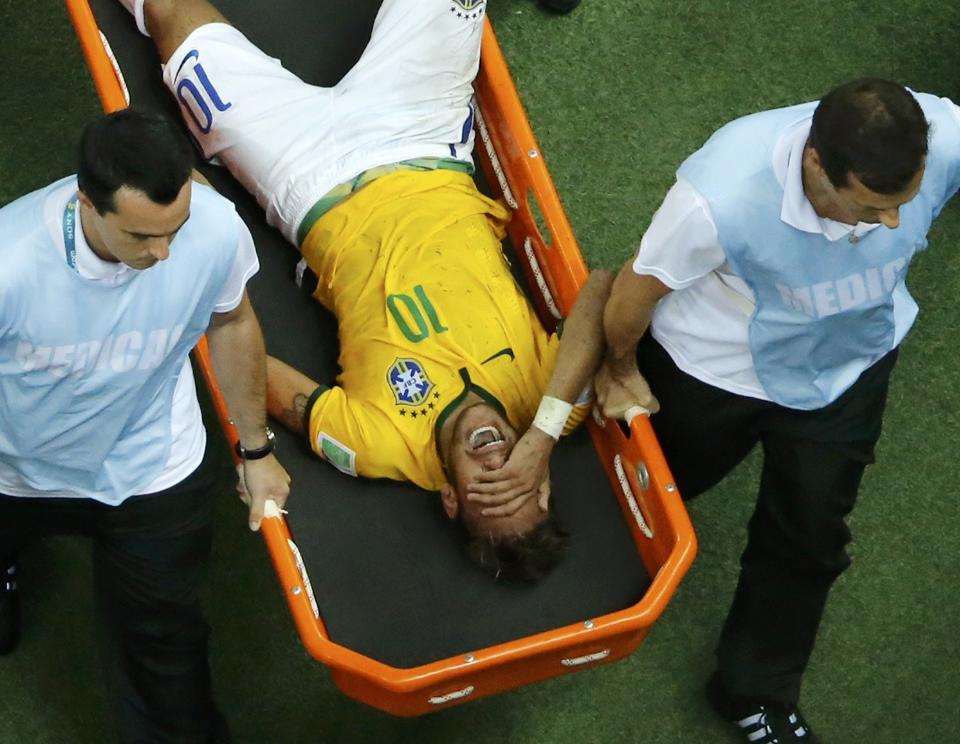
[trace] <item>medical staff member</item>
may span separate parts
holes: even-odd
[[[950,100],[912,92],[893,82],[870,79],[846,83],[816,102],[749,115],[724,126],[686,161],[641,242],[638,254],[620,271],[605,311],[604,326],[609,348],[597,380],[597,393],[607,415],[618,415],[636,403],[651,411],[653,424],[682,493],[689,499],[715,485],[759,442],[764,449],[763,472],[735,596],[718,645],[718,670],[708,684],[708,697],[721,715],[738,724],[753,744],[818,741],[797,709],[802,674],[808,662],[831,584],[850,562],[844,548],[851,538],[844,517],[852,510],[865,466],[872,462],[897,349],[919,312],[904,283],[911,259],[925,247],[931,223],[960,185],[960,112]]]
[[[207,659],[207,629],[198,602],[199,583],[211,544],[213,504],[206,440],[188,354],[204,332],[226,401],[239,432],[252,529],[258,529],[266,498],[284,504],[290,479],[273,454],[273,437],[265,425],[265,356],[260,328],[246,295],[245,283],[259,268],[251,237],[231,204],[208,187],[191,181],[193,154],[187,139],[162,117],[125,110],[91,122],[83,132],[78,173],[18,199],[0,211],[0,401],[0,554],[6,577],[0,597],[0,652],[9,653],[17,642],[19,622],[15,575],[17,557],[24,544],[51,534],[80,534],[92,537],[96,601],[103,628],[103,656],[121,740],[203,742],[225,738],[227,729],[213,702]]]

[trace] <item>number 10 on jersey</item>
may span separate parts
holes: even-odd
[[[449,329],[443,325],[435,308],[421,285],[415,285],[413,298],[407,294],[391,294],[387,296],[387,307],[397,324],[402,334],[410,341],[416,343],[426,339],[431,333],[438,334],[445,332]]]

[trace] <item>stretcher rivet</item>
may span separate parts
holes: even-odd
[[[592,629],[594,626],[594,624],[592,620],[588,620],[584,622],[584,627],[588,629]]]
[[[647,490],[650,483],[649,472],[644,462],[640,462],[637,466],[636,470],[639,483],[642,490]]]
[[[302,590],[301,586],[298,585],[293,587],[292,586],[291,593],[296,596],[300,594],[301,594]]]
[[[471,654],[469,654],[464,657],[464,661],[468,663],[471,663],[475,661],[475,657]]]
[[[665,490],[668,492],[672,493],[676,491],[677,489],[675,485],[676,484],[670,483],[665,486]]]
[[[531,158],[537,158],[539,154],[537,150],[536,149],[532,149],[528,151],[528,156]]]

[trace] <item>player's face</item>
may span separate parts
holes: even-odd
[[[480,473],[502,467],[507,460],[518,438],[517,432],[497,410],[485,403],[478,403],[463,410],[455,424],[452,439],[447,453],[446,466],[456,493],[459,512],[473,534],[485,534],[496,537],[525,533],[547,518],[547,514],[540,509],[536,499],[530,499],[513,515],[506,517],[491,517],[480,514],[484,506],[466,499],[468,488]]]
[[[170,246],[177,233],[189,217],[191,192],[191,183],[188,179],[172,203],[165,205],[154,202],[143,192],[122,186],[114,195],[115,211],[99,214],[93,208],[85,210],[83,228],[94,249],[103,259],[122,262],[133,269],[144,270],[169,257]]]
[[[900,220],[899,208],[912,200],[920,190],[924,170],[922,166],[904,190],[896,194],[883,194],[870,190],[854,174],[849,174],[847,185],[834,189],[834,196],[837,207],[847,216],[842,220],[849,225],[861,222],[872,224],[881,224],[891,229],[898,228]]]

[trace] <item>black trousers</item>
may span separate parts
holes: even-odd
[[[129,498],[118,506],[108,506],[89,499],[61,499],[0,497],[0,558],[12,560],[26,544],[45,536],[71,534],[91,536],[100,654],[122,742],[141,744],[220,741],[227,739],[225,725],[213,701],[207,658],[208,628],[201,613],[197,595],[211,547],[213,514],[212,475],[206,461],[192,475],[174,487],[158,493]]]
[[[762,701],[797,703],[801,678],[810,658],[830,586],[850,562],[845,548],[851,537],[844,518],[853,509],[864,468],[874,461],[874,447],[880,434],[889,378],[897,357],[896,349],[867,370],[851,388],[829,406],[815,411],[798,411],[764,401],[732,394],[701,382],[679,370],[662,347],[648,335],[639,343],[637,365],[661,403],[661,411],[650,418],[682,495],[689,500],[716,484],[759,443],[763,449],[763,467],[756,507],[749,524],[747,544],[741,558],[741,572],[731,608],[721,634],[717,653],[720,676],[729,693]]]

